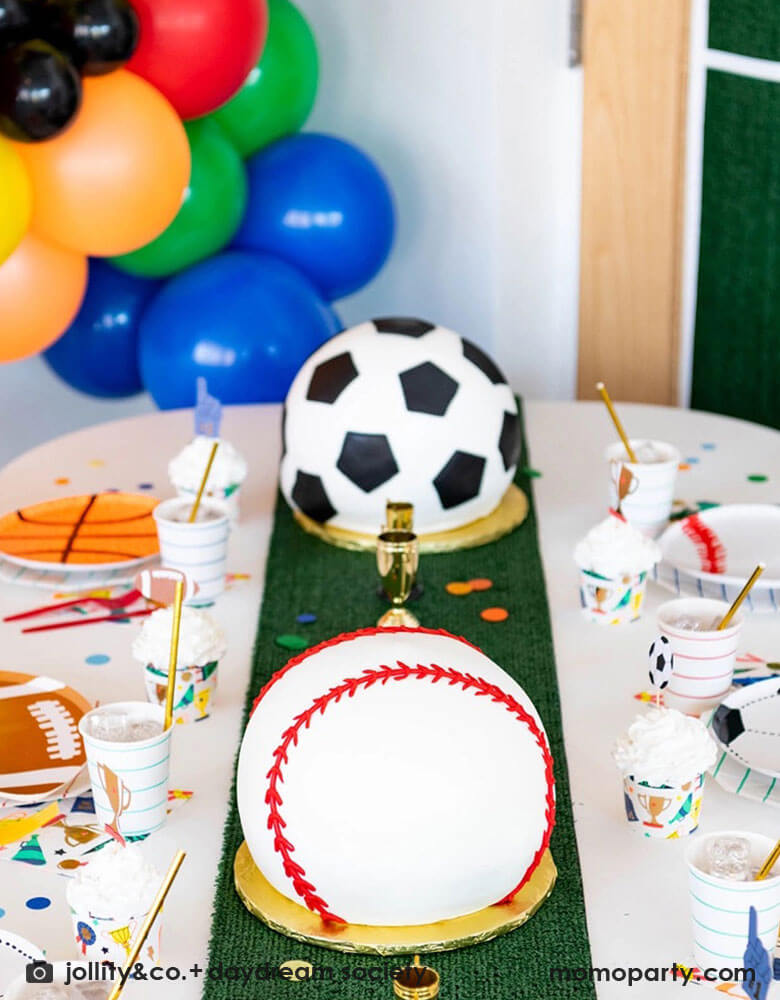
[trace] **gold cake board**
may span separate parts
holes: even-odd
[[[475,547],[494,541],[508,534],[522,523],[527,517],[529,506],[527,498],[522,490],[512,483],[499,504],[491,514],[449,531],[419,535],[420,553],[447,552]],[[334,546],[354,551],[374,551],[377,544],[376,536],[352,531],[316,522],[299,511],[294,511],[294,517],[305,531]]]
[[[510,903],[495,905],[465,916],[426,925],[385,927],[379,926],[327,923],[305,907],[283,896],[269,883],[256,866],[244,841],[237,852],[234,863],[234,879],[238,894],[249,911],[274,930],[296,940],[340,951],[386,956],[390,955],[446,951],[485,942],[520,927],[536,912],[550,894],[557,877],[557,870],[550,851],[546,851],[531,879]]]

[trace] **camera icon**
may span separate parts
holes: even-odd
[[[53,965],[47,961],[37,960],[27,964],[26,969],[26,983],[35,984],[52,983],[54,976]]]

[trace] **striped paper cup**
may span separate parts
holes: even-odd
[[[743,624],[743,617],[738,613],[727,628],[721,631],[714,628],[695,630],[684,629],[674,624],[681,619],[694,619],[708,625],[723,617],[729,606],[726,602],[704,598],[682,598],[663,603],[658,610],[658,624],[662,634],[668,638],[675,658],[674,669],[668,686],[664,691],[664,701],[668,706],[690,714],[700,714],[718,705],[731,686],[740,632]]]
[[[81,717],[78,728],[83,738],[96,813],[99,823],[124,838],[153,832],[164,824],[167,814],[171,734],[173,727],[151,738],[132,742],[109,741],[91,736],[91,719],[97,715],[113,714],[130,716],[134,719],[154,721],[164,726],[164,708],[145,702],[119,702],[97,708]]]
[[[650,537],[655,537],[667,525],[673,502],[676,478],[681,456],[674,446],[664,442],[635,439],[629,439],[634,450],[650,445],[663,458],[662,462],[632,463],[628,461],[624,446],[619,441],[609,447],[605,454],[610,469],[610,505],[615,509],[619,509],[629,523]]]
[[[765,880],[738,882],[707,873],[707,845],[716,837],[741,837],[749,841],[752,867],[758,869],[775,845],[771,839],[762,835],[739,831],[722,831],[697,838],[690,844],[686,856],[689,874],[695,960],[699,968],[751,968],[745,954],[748,947],[751,908],[755,908],[757,937],[768,953],[770,965],[776,944],[780,919],[780,872],[777,865]]]
[[[209,604],[224,591],[230,521],[229,516],[223,506],[213,502],[202,502],[200,508],[209,518],[189,524],[186,519],[191,507],[189,500],[174,498],[158,505],[153,512],[160,542],[161,560],[164,566],[182,571],[198,584],[198,593],[186,602],[193,605]]]

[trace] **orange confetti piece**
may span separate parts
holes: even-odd
[[[69,483],[70,479],[66,477],[59,477],[54,480],[55,485],[65,485]]]
[[[471,583],[459,581],[453,581],[446,584],[445,588],[448,593],[454,596],[464,596],[472,592],[472,587]]]
[[[505,621],[509,616],[508,610],[502,607],[490,607],[483,609],[480,613],[480,617],[487,622],[496,623]]]
[[[472,590],[477,592],[484,591],[491,589],[493,585],[493,581],[488,578],[476,578],[469,581]]]
[[[679,463],[678,468],[678,469],[683,471],[690,470],[691,467],[689,463],[682,462],[684,463]]]

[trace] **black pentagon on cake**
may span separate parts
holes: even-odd
[[[308,400],[330,404],[334,403],[343,391],[358,375],[358,371],[349,352],[345,352],[318,364],[314,370],[309,385],[306,396]]]
[[[459,386],[455,380],[431,362],[426,362],[407,370],[399,374],[407,409],[411,411],[441,416],[445,414]]]
[[[414,337],[420,337],[434,329],[435,325],[424,320],[410,317],[385,317],[372,320],[378,333],[390,333]]]
[[[464,357],[480,369],[493,384],[505,384],[507,380],[501,371],[492,360],[483,351],[470,341],[462,337],[462,345]]]
[[[483,457],[460,451],[456,451],[437,475],[433,481],[443,508],[450,509],[477,497],[479,494],[486,461]]]
[[[301,511],[311,519],[320,523],[326,522],[336,514],[336,510],[330,502],[320,477],[298,470],[291,494],[292,500]]]
[[[382,434],[347,432],[336,467],[352,482],[364,492],[369,493],[396,475],[399,469],[386,436]]]
[[[501,454],[505,470],[509,470],[512,466],[516,465],[519,459],[521,446],[519,422],[517,413],[504,412],[498,446]]]

